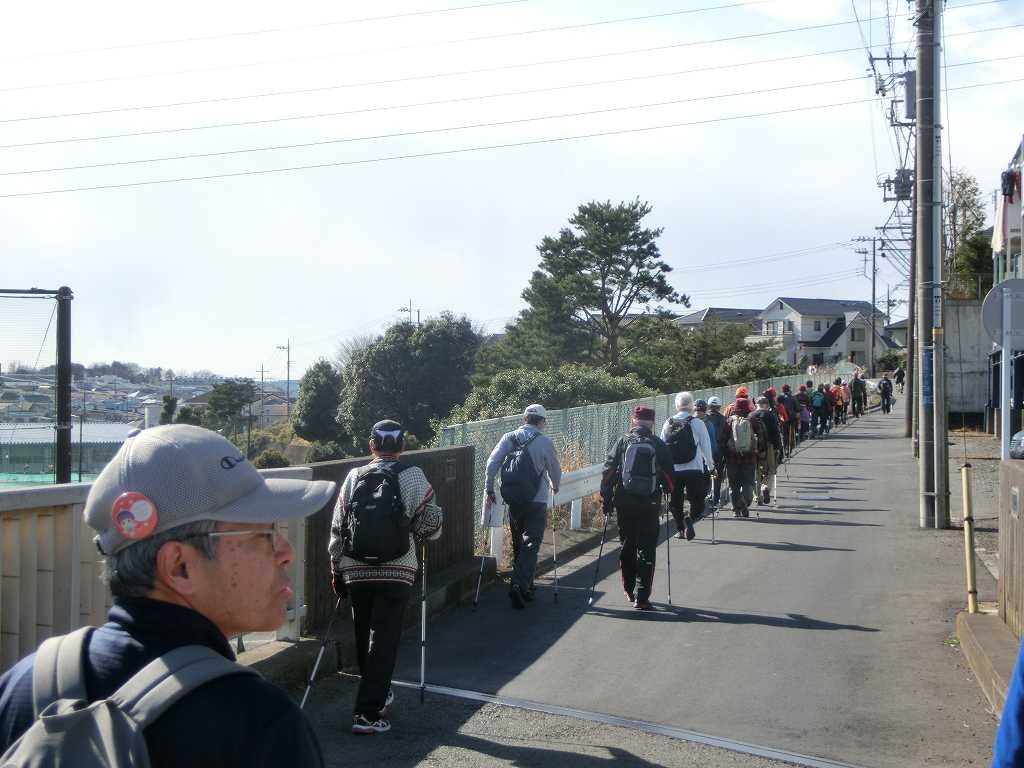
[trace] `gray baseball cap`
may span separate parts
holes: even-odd
[[[152,535],[198,520],[263,523],[307,516],[323,508],[331,501],[335,488],[335,482],[264,478],[233,444],[217,433],[192,425],[175,424],[146,429],[129,437],[93,483],[85,504],[85,521],[98,533],[94,540],[102,553],[109,555]]]

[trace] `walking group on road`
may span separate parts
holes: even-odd
[[[105,562],[106,579],[114,599],[106,625],[51,638],[0,677],[0,762],[11,765],[53,763],[64,753],[80,755],[76,765],[156,764],[202,766],[324,764],[317,739],[301,710],[285,693],[236,660],[227,638],[250,632],[275,630],[285,621],[292,592],[288,574],[296,553],[280,526],[333,505],[328,549],[337,616],[344,600],[349,600],[360,680],[351,718],[352,733],[373,734],[389,731],[393,676],[407,607],[418,573],[421,587],[420,692],[425,691],[427,542],[441,537],[443,515],[424,471],[402,461],[406,433],[399,422],[377,421],[368,437],[370,462],[349,472],[343,483],[265,478],[222,436],[199,427],[177,424],[150,428],[129,437],[89,490],[83,513]],[[624,596],[637,610],[650,611],[662,513],[675,524],[674,538],[694,540],[696,524],[716,514],[728,495],[736,518],[749,518],[752,507],[771,503],[777,469],[807,437],[825,437],[833,426],[864,414],[867,384],[857,373],[850,382],[767,389],[753,401],[745,386],[725,409],[717,396],[703,401],[684,391],[675,396],[675,411],[657,431],[654,408],[633,407],[629,430],[614,442],[603,468],[599,489],[606,521],[617,516],[620,542],[619,568]],[[526,407],[522,425],[502,437],[489,456],[485,476],[485,507],[496,505],[498,488],[508,511],[514,560],[509,593],[512,608],[522,612],[535,598],[534,580],[551,504],[563,477],[542,404]],[[885,414],[891,409],[893,384],[884,376],[878,388]],[[304,705],[331,633],[328,626],[303,699]]]

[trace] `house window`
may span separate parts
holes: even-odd
[[[850,340],[853,342],[864,341],[864,330],[857,328],[850,328]]]
[[[788,332],[793,332],[794,330],[794,323],[792,320],[789,320],[785,321],[785,330]]]
[[[821,320],[815,320],[814,323],[814,330],[819,332],[822,330],[821,327]]]
[[[778,309],[781,310],[784,308],[783,302],[780,301],[779,304]]]
[[[814,353],[812,362],[816,365],[824,364],[824,353]]]
[[[830,320],[825,320],[825,328],[828,329],[831,325],[832,324]]]

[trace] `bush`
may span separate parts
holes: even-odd
[[[278,451],[270,449],[265,450],[256,457],[254,464],[258,469],[281,468],[290,466],[290,463],[284,455]]]
[[[346,458],[349,454],[342,445],[336,442],[313,442],[309,447],[306,454],[306,461],[310,463],[328,461]]]
[[[451,424],[481,419],[493,418],[520,413],[530,403],[542,403],[548,410],[626,400],[654,395],[656,391],[648,387],[634,374],[615,376],[602,369],[576,364],[570,364],[546,370],[511,369],[496,374],[487,385],[474,388],[464,404],[453,409],[446,423]]]

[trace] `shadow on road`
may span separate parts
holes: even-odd
[[[625,607],[619,608],[596,605],[591,609],[591,613],[612,619],[635,621],[684,621],[690,623],[715,623],[733,625],[753,625],[800,630],[879,632],[878,628],[866,627],[861,625],[836,623],[812,618],[802,614],[790,613],[779,616],[751,613],[731,612],[699,608],[690,608],[683,606],[670,606],[660,602],[653,611],[639,611]]]
[[[881,524],[875,523],[828,520],[814,520],[795,518],[767,517],[762,516],[758,519],[761,524],[800,525],[815,525],[845,527],[882,527]]]
[[[818,552],[822,551],[843,552],[852,552],[857,550],[851,548],[833,547],[799,544],[788,542],[777,542],[773,543],[730,540],[719,538],[717,544],[722,544],[751,547],[764,550],[785,552],[789,553],[802,552]]]

